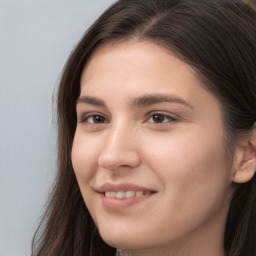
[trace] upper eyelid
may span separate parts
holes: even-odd
[[[163,115],[163,116],[171,118],[176,120],[181,119],[182,119],[179,115],[172,113],[171,113],[164,111],[150,111],[147,115],[149,119],[152,115],[160,114],[158,115]]]
[[[145,119],[142,123],[148,123],[155,126],[155,125],[160,126],[164,126],[172,124],[178,121],[178,118],[171,115],[164,114],[160,112],[154,112]],[[111,123],[111,120],[110,120],[103,115],[95,113],[89,113],[84,115],[76,121],[80,122],[79,123],[87,125],[97,125],[97,126],[101,125],[101,126],[108,123]],[[152,119],[154,115],[158,115],[157,114],[167,118],[167,121],[161,122],[157,123],[159,122],[150,121],[151,117]],[[100,116],[104,118],[105,119],[104,122],[97,122],[89,121],[88,119],[93,117],[94,116]]]
[[[108,116],[107,118],[106,115],[103,114],[98,112],[87,112],[85,113],[81,113],[80,116],[77,112],[77,117],[78,121],[83,122],[84,120],[89,118],[93,116],[101,116],[108,120],[109,120]]]
[[[77,119],[81,121],[85,119],[86,118],[96,115],[102,116],[103,117],[110,121],[112,119],[109,116],[98,111],[84,111],[86,112],[81,111],[77,111]],[[157,114],[174,119],[175,120],[182,119],[180,120],[184,119],[182,118],[178,115],[177,114],[164,111],[158,110],[153,110],[155,111],[151,111],[145,114],[145,119],[147,120],[152,117],[152,116]]]
[[[155,113],[151,115],[146,119],[146,124],[147,122],[155,125],[165,125],[173,123],[178,121],[179,119],[177,117],[173,117],[173,116],[160,113]],[[155,114],[156,115],[162,116],[167,119],[168,120],[166,120],[162,122],[154,122],[152,119],[150,122],[150,118],[151,120]]]
[[[148,117],[150,118],[155,115],[159,115],[165,117],[173,119],[177,119],[177,117],[175,117],[172,115],[164,114],[160,112],[157,112],[152,114]]]

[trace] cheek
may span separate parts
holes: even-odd
[[[170,226],[174,230],[179,230],[179,234],[185,233],[189,230],[193,230],[202,223],[224,209],[230,195],[229,191],[230,185],[227,173],[228,171],[225,159],[225,149],[223,145],[223,140],[209,139],[206,142],[206,137],[199,140],[194,138],[201,138],[194,136],[186,136],[184,133],[182,137],[178,136],[168,137],[150,141],[155,145],[153,149],[146,145],[145,158],[149,160],[147,163],[154,172],[161,183],[162,191],[161,203],[154,210],[154,214],[159,217],[154,221],[155,226],[152,223],[152,228],[158,226],[162,227],[161,233],[165,232],[166,236],[170,235]]]
[[[90,186],[90,182],[93,178],[96,170],[95,169],[97,165],[97,158],[95,157],[96,153],[96,146],[94,142],[78,133],[75,134],[72,149],[71,156],[73,168],[80,188],[81,193],[88,208],[90,208],[92,203],[90,199],[93,192]]]
[[[226,155],[222,137],[209,137],[206,133],[198,132],[198,136],[194,131],[193,136],[184,132],[181,136],[177,134],[173,136],[166,136],[150,142],[154,145],[154,150],[145,152],[148,156],[145,158],[150,159],[148,163],[154,171],[162,183],[163,191],[170,200],[176,204],[179,209],[184,208],[188,206],[193,207],[202,205],[211,201],[216,200],[220,204],[226,191],[229,187],[230,183],[228,167],[226,161]],[[144,148],[151,148],[148,146]]]
[[[159,175],[172,176],[186,179],[194,177],[198,179],[203,176],[216,175],[221,172],[219,170],[227,167],[226,160],[226,155],[222,133],[211,135],[208,131],[206,132],[198,127],[191,127],[190,125],[189,129],[178,129],[172,133],[166,133],[159,136],[148,136],[144,143],[145,152],[148,156],[144,157],[148,160],[155,170],[158,170]],[[212,173],[212,169],[216,169],[216,172]]]
[[[85,203],[93,218],[95,215],[94,211],[95,207],[99,202],[93,201],[94,192],[91,187],[90,183],[93,179],[95,175],[97,166],[97,150],[98,146],[95,139],[88,138],[82,134],[78,132],[76,132],[73,143],[72,148],[71,156],[73,168],[78,182],[79,187]]]
[[[97,148],[96,139],[95,141],[91,139],[84,136],[78,132],[76,132],[73,143],[72,148],[71,156],[73,168],[77,177],[79,183],[80,179],[83,179],[83,182],[87,181],[94,172],[93,166],[98,163],[97,162],[97,157],[96,159],[97,152]]]

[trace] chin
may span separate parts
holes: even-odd
[[[117,232],[112,229],[111,229],[107,232],[101,232],[100,230],[100,234],[104,242],[109,245],[115,248],[126,249],[126,250],[133,249],[140,249],[146,246],[145,245],[143,242],[143,241],[138,240],[138,235],[137,237],[135,233],[133,234],[132,234]]]

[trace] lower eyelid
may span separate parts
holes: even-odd
[[[89,118],[92,116],[90,115],[91,116],[87,115],[82,115],[79,119],[80,122],[86,122],[88,119]]]
[[[82,123],[95,124],[102,124],[111,122],[109,120],[109,119],[102,114],[98,113],[86,113],[79,116],[78,114],[78,122]],[[171,116],[171,115],[159,112],[149,113],[148,116],[147,121],[150,123],[155,124],[159,124],[170,123],[174,122],[178,120],[178,117]],[[88,120],[89,118],[93,118],[95,116],[99,116],[104,118],[105,119],[103,123],[98,122],[100,123],[89,122]],[[162,122],[158,122],[160,123],[154,122],[153,120],[149,120],[152,119],[154,115],[157,115],[162,116],[166,119]]]
[[[77,114],[77,118],[79,122],[85,122],[90,118],[95,116],[99,116],[105,118],[105,120],[108,120],[107,116],[106,118],[105,115],[102,114],[97,112],[86,112],[88,113],[84,112],[86,113]]]
[[[100,115],[91,115],[86,117],[85,117],[83,122],[86,122],[90,124],[101,124],[106,123],[106,119],[107,120],[104,116]],[[94,118],[97,117],[103,118],[102,123],[100,122],[98,123],[93,121],[93,117]]]
[[[155,114],[151,114],[149,118],[148,119],[148,120],[152,119],[154,115],[158,115],[163,117],[168,120],[161,123],[164,123],[177,121],[177,118],[173,117],[172,116],[160,113],[153,113]],[[150,122],[154,123],[158,123],[153,121],[153,120]],[[160,122],[159,124],[161,124]]]

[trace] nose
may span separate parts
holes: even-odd
[[[99,156],[98,161],[99,166],[109,170],[116,170],[124,168],[135,168],[139,165],[141,160],[138,149],[138,145],[136,137],[136,132],[131,132],[131,130],[126,127],[120,125],[116,127],[112,126],[107,132],[104,142],[103,140],[103,144],[102,150]]]

